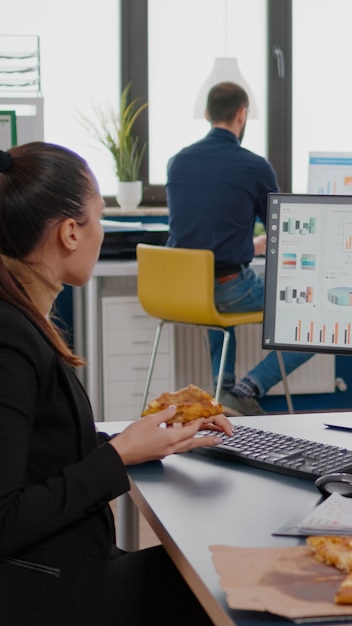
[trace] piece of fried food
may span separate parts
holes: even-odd
[[[307,545],[311,548],[314,554],[315,558],[319,561],[335,567],[344,573],[348,574],[352,572],[352,536],[334,535],[329,536],[309,536],[306,540]]]
[[[344,578],[338,590],[335,595],[335,604],[352,604],[352,573]]]
[[[318,561],[334,567],[347,575],[343,580],[335,595],[335,604],[352,604],[352,536],[334,535],[329,536],[310,536],[306,538],[306,543],[311,549],[315,557]]]
[[[175,415],[166,423],[185,423],[203,417],[207,418],[222,413],[224,409],[222,405],[215,402],[214,398],[209,394],[198,387],[192,384],[175,392],[166,392],[162,394],[157,398],[149,402],[147,407],[142,413],[142,417],[165,409],[171,405],[175,405],[177,408]]]

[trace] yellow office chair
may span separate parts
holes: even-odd
[[[160,319],[156,332],[146,381],[141,406],[141,411],[145,408],[162,328],[165,323],[184,324],[204,327],[223,332],[223,343],[215,395],[215,400],[219,401],[230,334],[226,327],[263,322],[263,311],[240,313],[219,313],[214,304],[214,256],[212,251],[208,250],[173,248],[143,244],[139,243],[136,248],[138,266],[137,281],[137,288],[140,304],[150,316]],[[285,370],[280,352],[278,356],[289,412],[293,413],[292,403],[288,389]]]

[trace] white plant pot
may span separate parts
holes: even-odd
[[[128,211],[135,210],[138,206],[142,200],[143,193],[142,180],[128,182],[118,181],[116,199],[122,211]]]

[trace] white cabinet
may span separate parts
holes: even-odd
[[[137,297],[112,297],[102,297],[102,367],[104,419],[109,421],[132,419],[139,417],[140,407],[158,320],[147,315],[141,307]],[[174,346],[173,325],[165,325],[162,331],[149,394],[149,398],[156,397],[166,390],[174,389]]]

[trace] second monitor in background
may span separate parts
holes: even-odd
[[[308,184],[308,193],[313,194],[342,195],[352,195],[352,153],[338,152],[310,152],[309,157]]]

